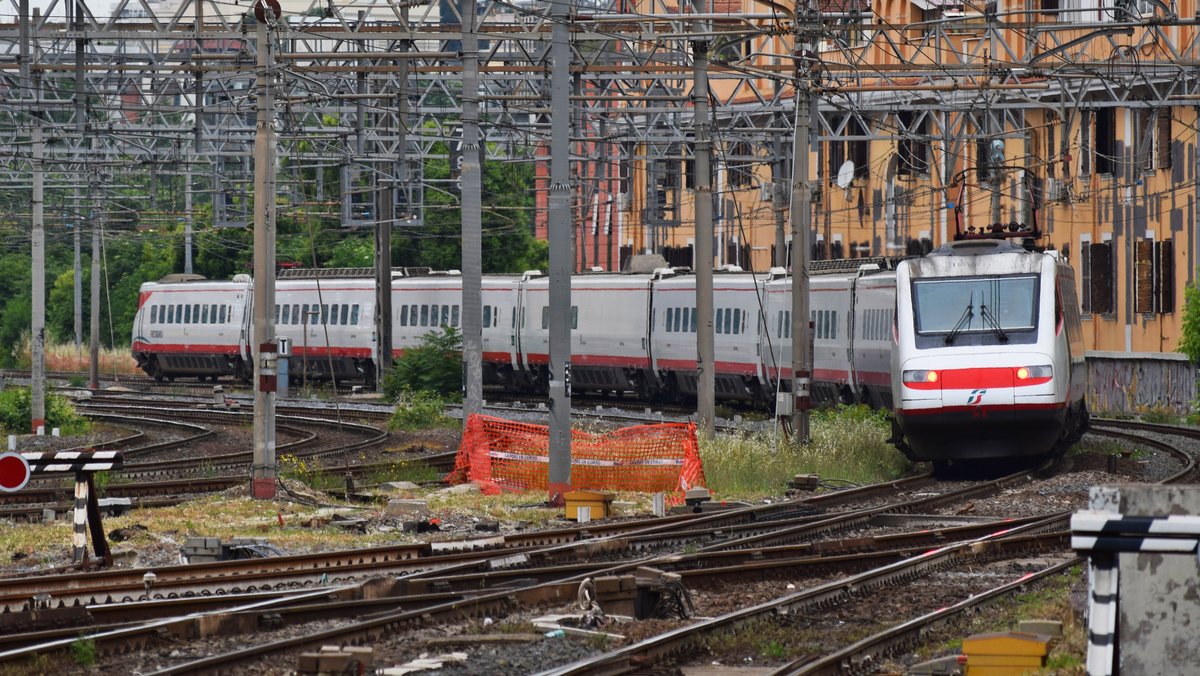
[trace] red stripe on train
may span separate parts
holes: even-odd
[[[1055,402],[1053,403],[1034,403],[1003,405],[975,405],[942,407],[925,409],[898,409],[897,414],[904,416],[922,416],[969,412],[984,415],[991,413],[1017,411],[1033,411],[1046,410],[1051,411],[1066,408],[1066,402]]]
[[[1020,367],[997,367],[954,369],[928,369],[937,373],[936,381],[904,382],[905,387],[917,390],[932,390],[1023,387],[1043,384],[1050,381],[1051,377],[1017,379],[1016,372]]]

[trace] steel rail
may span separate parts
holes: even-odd
[[[657,660],[675,653],[700,634],[741,624],[752,619],[767,617],[774,613],[784,612],[795,603],[796,598],[805,595],[806,591],[676,630],[615,651],[544,672],[542,676],[574,674],[608,674],[625,673],[636,668],[643,669]],[[1100,424],[1109,425],[1111,421],[1093,421],[1093,433],[1131,440],[1157,448],[1180,459],[1183,467],[1161,483],[1181,481],[1194,471],[1196,458],[1164,442],[1095,427]],[[981,544],[1011,540],[1015,534],[1063,527],[1069,519],[1071,512],[1064,512],[1009,531],[982,537],[973,542]],[[878,570],[891,571],[897,580],[917,575],[920,571],[906,568],[914,563],[927,564],[922,559],[931,555],[943,556],[956,550],[964,545],[950,545],[923,556],[885,566]],[[896,636],[905,632],[889,630],[854,644],[859,651],[870,649],[878,642],[880,652],[902,640]],[[1118,426],[1200,438],[1200,431],[1160,426],[1121,422]],[[836,603],[838,599],[827,594],[829,584],[811,591],[818,594],[817,604]],[[875,584],[872,571],[852,578],[848,585],[851,590],[858,588],[862,579]],[[839,654],[838,665],[852,663],[857,653]],[[905,631],[919,633],[925,625],[912,621]]]

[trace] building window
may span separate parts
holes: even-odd
[[[1117,159],[1116,152],[1116,136],[1115,109],[1108,108],[1095,111],[1094,137],[1095,155],[1094,161],[1095,173],[1103,175],[1111,175],[1115,173]]]
[[[869,174],[870,152],[870,144],[867,138],[869,131],[858,116],[852,115],[844,118],[845,124],[835,123],[834,132],[838,137],[828,143],[828,176],[831,183],[836,182],[841,167],[847,159],[854,163],[854,178],[866,178]]]
[[[1092,155],[1091,151],[1092,145],[1092,114],[1088,111],[1081,111],[1080,118],[1080,157],[1079,164],[1081,176],[1087,176],[1091,175],[1092,167]]]
[[[1111,242],[1085,243],[1081,244],[1081,257],[1082,263],[1081,308],[1084,313],[1099,314],[1109,314],[1113,312],[1113,285],[1114,281],[1112,247]]]
[[[1156,169],[1155,162],[1157,158],[1155,135],[1158,127],[1158,113],[1156,109],[1142,108],[1134,111],[1135,128],[1134,153],[1135,170],[1142,172],[1152,172]]]
[[[728,183],[731,188],[743,188],[751,186],[754,182],[753,166],[755,159],[751,145],[744,142],[736,142],[731,145],[725,158],[727,170]]]
[[[1135,243],[1135,287],[1134,312],[1147,314],[1154,313],[1165,314],[1174,312],[1174,271],[1173,248],[1171,241],[1156,242],[1151,239],[1145,239]]]
[[[1170,107],[1157,110],[1157,169],[1168,169],[1172,167],[1171,139],[1173,139],[1172,132],[1172,112]]]
[[[898,162],[897,173],[909,175],[928,174],[929,170],[928,161],[928,116],[922,116],[916,121],[918,113],[914,113],[905,111],[898,114],[898,134],[902,136],[897,145]]]

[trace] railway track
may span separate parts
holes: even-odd
[[[690,643],[707,634],[763,617],[792,614],[812,606],[836,601],[862,589],[917,575],[948,558],[960,555],[964,545],[953,545],[828,586],[811,590],[702,622],[567,666],[546,671],[545,675],[616,674],[642,668],[679,653]],[[1063,571],[1080,562],[1077,557],[1071,556],[1035,573],[982,592],[953,606],[917,617],[815,659],[805,658],[788,663],[776,670],[777,674],[833,674],[857,664],[868,664],[896,650],[913,645],[935,624],[949,620],[965,611]],[[1200,438],[1200,430],[1122,421],[1096,420],[1091,433],[1132,441],[1158,449],[1178,459],[1181,469],[1160,483],[1179,483],[1196,474],[1196,458],[1167,443],[1132,434],[1129,429]],[[975,543],[1006,546],[1019,533],[1035,528],[1050,529],[1068,537],[1070,511],[1050,516],[1040,522],[978,539]]]
[[[766,546],[762,537],[765,530],[785,533],[780,539],[798,538],[801,528],[811,537],[864,527],[873,519],[905,519],[914,506],[910,493],[940,486],[928,474],[837,494],[708,514],[685,515],[630,523],[595,524],[557,531],[479,540],[480,546],[504,549],[476,551],[439,559],[435,556],[397,557],[394,563],[373,564],[374,571],[395,574],[401,568],[409,571],[392,592],[401,597],[415,595],[434,601],[430,594],[455,592],[475,594],[422,608],[421,612],[479,613],[510,596],[527,600],[559,598],[567,587],[576,588],[582,578],[630,571],[640,565],[657,564],[669,570],[677,567],[688,580],[729,579],[739,569],[746,575],[760,575],[769,570],[831,570],[851,566],[850,551],[861,566],[911,556],[934,543],[996,530],[996,524],[964,524],[947,528],[921,528],[918,532],[872,540],[854,538],[817,547],[810,545]],[[156,593],[205,594],[194,586],[236,577],[244,586],[256,579],[232,573],[233,565],[225,564],[221,574],[210,574],[206,579],[185,581],[188,591],[167,586],[164,575],[155,574]],[[1019,479],[1016,475],[988,483],[945,491],[915,504],[928,505],[990,492]],[[894,498],[885,504],[834,514],[818,514],[816,509],[857,501],[877,501],[888,496]],[[318,562],[311,571],[299,571],[292,579],[332,580],[328,564]],[[65,607],[98,599],[66,599],[82,591],[78,580],[63,580],[67,595],[57,601]],[[129,595],[143,590],[135,570],[118,586]],[[688,556],[675,551],[684,543],[711,542]],[[294,561],[256,560],[257,569],[281,565],[295,569]],[[130,627],[113,635],[118,644],[138,634]],[[362,627],[336,637],[325,632],[319,640],[347,639]],[[269,652],[294,645],[289,643],[256,649]],[[486,590],[498,586],[509,591],[490,595]],[[229,656],[231,665],[247,656]],[[14,606],[22,601],[19,597],[7,597]],[[221,593],[222,589],[209,587],[207,593]]]
[[[1004,523],[965,519],[959,524],[930,527],[929,516],[918,512],[1035,480],[1027,471],[984,484],[959,487],[935,482],[927,475],[844,492],[734,510],[622,523],[594,523],[568,529],[476,539],[425,550],[410,560],[397,559],[397,569],[408,567],[399,579],[326,587],[336,575],[305,583],[273,582],[274,589],[217,601],[229,588],[183,591],[185,603],[207,620],[174,618],[187,612],[148,598],[129,598],[124,607],[159,614],[134,626],[102,621],[116,616],[102,605],[85,605],[95,618],[97,649],[117,652],[149,644],[155,631],[195,633],[197,626],[259,627],[265,612],[285,623],[335,618],[364,618],[336,629],[306,634],[168,667],[158,673],[188,673],[221,669],[272,654],[327,644],[377,641],[404,628],[467,617],[502,616],[532,605],[567,602],[584,578],[630,571],[649,564],[680,574],[690,587],[725,580],[800,571],[862,570],[838,584],[826,583],[768,603],[711,618],[548,673],[619,673],[673,658],[706,633],[743,625],[756,618],[789,617],[806,608],[821,607],[954,565],[1037,552],[1063,552],[1067,537],[1066,512]],[[816,660],[808,658],[781,667],[780,673],[828,673],[821,664],[843,665],[883,655],[917,639],[932,623],[943,622],[974,603],[997,597],[1070,565],[1071,556],[1030,577],[980,592],[977,599],[904,622]],[[1194,471],[1191,457],[1163,441],[1136,437],[1137,443],[1177,456],[1182,469],[1167,481],[1178,481]],[[0,654],[1,661],[62,648],[50,634],[42,633],[45,643]],[[1096,433],[1128,436],[1130,424],[1096,421]],[[907,525],[917,529],[865,536],[862,531],[877,526],[897,528]],[[176,595],[160,576],[153,585],[156,590]],[[123,584],[130,593],[147,590],[129,578]],[[1144,428],[1162,434],[1176,433],[1175,427]],[[451,555],[445,547],[476,548]],[[851,506],[838,514],[816,511]],[[252,561],[260,571],[271,560]],[[680,550],[681,543],[690,543],[690,554]]]

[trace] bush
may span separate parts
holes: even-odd
[[[412,391],[408,390],[401,393],[395,409],[389,421],[389,428],[395,430],[409,431],[434,427],[458,427],[458,421],[445,415],[446,402],[432,393],[425,391]]]
[[[11,433],[29,434],[32,415],[32,398],[31,389],[24,387],[10,387],[0,392],[0,427]],[[45,421],[47,432],[57,426],[64,435],[82,434],[90,429],[90,424],[85,418],[78,414],[70,400],[60,395],[48,393],[45,400]]]
[[[391,401],[398,401],[406,391],[417,392],[428,392],[449,400],[459,400],[462,389],[462,379],[461,336],[457,329],[443,326],[440,333],[432,331],[424,336],[419,346],[407,349],[384,380],[384,394]]]
[[[1185,287],[1185,296],[1182,323],[1177,351],[1186,355],[1194,362],[1200,361],[1200,291],[1195,284],[1190,284]]]

